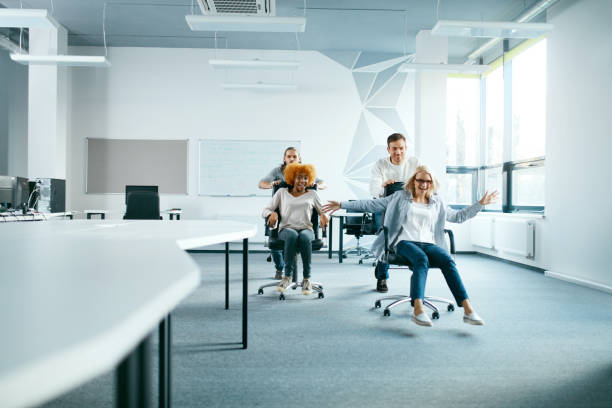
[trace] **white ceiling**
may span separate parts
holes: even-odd
[[[62,25],[69,30],[69,45],[103,45],[102,24],[103,7],[106,1],[106,24],[107,44],[111,46],[207,48],[315,50],[352,50],[398,54],[414,52],[416,34],[419,30],[431,29],[438,19],[493,20],[513,20],[539,0],[305,0],[277,0],[277,16],[307,16],[306,31],[297,35],[290,33],[240,33],[218,32],[216,44],[214,32],[193,32],[188,29],[184,16],[191,13],[193,0],[131,0],[121,1],[85,0],[0,0],[0,5],[11,8],[18,8],[22,2],[24,8],[47,8]],[[449,62],[463,62],[468,54],[485,41],[481,39],[449,38]],[[197,4],[193,8],[199,12]]]

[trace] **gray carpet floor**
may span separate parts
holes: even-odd
[[[288,293],[286,301],[279,301],[274,288],[267,289],[263,295],[256,295],[258,286],[270,280],[274,270],[261,253],[250,255],[249,306],[249,348],[240,350],[241,255],[232,255],[230,311],[224,309],[223,254],[191,254],[203,270],[202,285],[173,312],[173,403],[175,407],[284,407],[288,406],[363,407],[421,406],[437,407],[612,407],[612,295],[545,277],[542,273],[477,255],[457,255],[456,261],[473,304],[487,324],[482,328],[462,323],[462,308],[451,312],[443,310],[431,329],[417,326],[409,320],[410,306],[399,306],[387,317],[373,307],[377,295],[371,264],[360,265],[351,257],[341,264],[323,254],[315,254],[313,261],[313,278],[325,285],[325,298],[305,297],[298,291]],[[44,407],[113,407],[114,373],[108,373],[48,403]],[[391,269],[390,294],[408,293],[410,271]],[[451,297],[439,270],[430,270],[427,295]],[[154,371],[157,366],[154,342]]]

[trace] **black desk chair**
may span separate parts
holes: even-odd
[[[360,238],[366,235],[376,235],[378,231],[373,214],[364,212],[360,215],[351,215],[345,216],[343,225],[344,229],[344,234],[352,235],[356,238],[357,242],[356,246],[348,249],[343,252],[342,257],[345,258],[350,254],[355,254],[360,257],[358,263],[362,264],[364,260],[375,258],[374,254],[368,248],[360,246]],[[372,265],[375,266],[375,261]]]
[[[383,231],[385,239],[385,250],[383,262],[393,265],[398,265],[399,267],[389,269],[406,269],[402,267],[407,267],[412,271],[412,265],[404,258],[398,255],[392,250],[390,249],[388,235],[388,229],[383,226]],[[411,302],[410,296],[402,295],[393,295],[380,298],[375,301],[374,308],[381,308],[381,302],[385,300],[394,300],[384,308],[384,316],[390,316],[391,312],[390,309],[404,303]],[[432,319],[439,319],[439,310],[432,302],[442,303],[447,305],[447,309],[450,313],[456,309],[452,301],[444,298],[425,296],[422,303],[433,311],[432,315]],[[451,230],[445,229],[445,233],[448,235],[450,243],[450,253],[454,256],[455,252],[454,235]]]
[[[278,237],[278,228],[273,229],[269,227],[266,219],[265,235],[269,237],[267,246],[271,249],[278,250],[284,250],[284,241]],[[319,216],[315,209],[311,217],[315,239],[312,242],[312,251],[319,251],[323,246],[323,242],[319,237]],[[292,277],[292,284],[286,289],[292,289],[294,290],[302,286],[302,282],[298,282],[298,273],[297,262],[298,254],[296,251],[296,257],[292,261],[294,264],[294,273]],[[324,298],[323,287],[320,282],[311,281],[311,286],[314,292],[318,293],[318,298]],[[261,286],[257,289],[260,295],[264,293],[263,288],[277,286],[280,281],[276,279],[275,281]],[[285,183],[274,187],[274,194],[279,188],[289,186]],[[279,300],[285,300],[285,296],[282,292],[279,297]],[[280,224],[280,214],[277,209],[278,221]],[[316,184],[312,187],[307,188],[316,190]]]
[[[149,191],[132,191],[127,194],[126,205],[126,212],[122,219],[143,220],[162,219],[160,212],[159,195],[157,193]]]

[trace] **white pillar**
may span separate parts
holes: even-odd
[[[66,175],[67,159],[66,155],[67,149],[67,109],[66,105],[67,95],[67,77],[66,68],[52,65],[29,65],[28,107],[28,178],[47,177],[65,179]],[[67,53],[67,31],[61,27],[57,29],[29,29],[29,52],[33,55],[54,55]]]
[[[421,163],[428,165],[441,182],[445,182],[446,150],[446,84],[447,72],[417,71],[415,78],[415,152]],[[447,63],[448,57],[448,44],[447,37],[441,36],[432,36],[429,30],[424,30],[417,33],[415,63]]]

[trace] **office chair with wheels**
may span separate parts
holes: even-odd
[[[383,261],[391,265],[398,265],[398,268],[389,268],[392,269],[405,269],[400,266],[408,267],[412,271],[412,265],[404,258],[398,255],[392,250],[390,249],[388,237],[388,229],[383,226],[383,231],[385,239],[385,249]],[[392,300],[392,302],[385,307],[383,312],[384,316],[390,316],[391,312],[390,309],[404,303],[411,302],[410,296],[404,295],[391,295],[376,299],[374,306],[379,309],[382,305],[381,302],[387,300]],[[439,309],[432,302],[442,303],[447,305],[447,309],[450,313],[456,309],[452,301],[444,298],[425,296],[423,300],[423,304],[432,310],[432,319],[439,319]],[[453,256],[455,253],[454,234],[451,230],[446,229],[443,231],[448,235],[450,243],[450,252]]]
[[[268,226],[266,217],[266,234],[268,237],[268,248],[276,250],[284,250],[284,241],[278,237],[278,228],[273,229]],[[311,218],[311,223],[313,224],[314,238],[312,242],[312,249],[313,253],[320,250],[323,246],[323,242],[319,237],[319,215],[314,209]],[[296,251],[296,257],[292,261],[294,264],[294,273],[292,277],[292,284],[286,289],[292,289],[294,290],[302,286],[302,282],[298,282],[298,276],[297,259],[299,255]],[[318,298],[324,298],[323,285],[319,282],[311,281],[311,285],[314,292],[318,293]],[[275,281],[261,286],[258,289],[258,294],[264,294],[263,288],[277,286],[280,281],[276,279]],[[279,300],[285,300],[285,296],[282,292],[279,297]],[[275,191],[282,187],[284,186],[275,186]],[[316,185],[315,185],[309,189],[316,189]],[[280,223],[280,213],[277,221]]]
[[[123,219],[141,220],[162,219],[160,212],[159,197],[157,193],[149,191],[132,191],[127,194],[126,207],[126,212],[123,217]]]
[[[342,255],[344,259],[350,254],[355,254],[360,257],[358,263],[362,264],[364,260],[376,258],[369,248],[360,246],[360,239],[365,235],[377,235],[377,229],[373,215],[370,213],[364,213],[361,215],[351,215],[345,216],[344,225],[344,233],[346,234],[355,236],[357,243],[355,247],[345,250]]]

